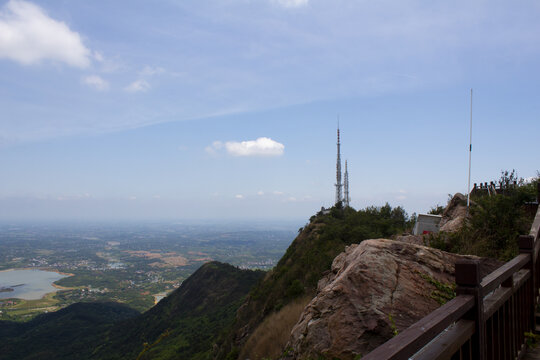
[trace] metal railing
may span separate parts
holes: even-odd
[[[529,234],[518,237],[519,255],[488,275],[481,279],[479,262],[474,260],[465,260],[455,263],[456,297],[403,331],[362,358],[364,360],[384,360],[413,359],[417,360],[474,359],[485,360],[498,359],[519,359],[526,353],[526,333],[533,331],[535,326],[535,312],[539,301],[540,273],[540,238],[540,206],[539,206]],[[538,188],[540,198],[540,182]]]

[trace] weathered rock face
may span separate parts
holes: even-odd
[[[447,232],[453,232],[458,230],[461,226],[467,215],[467,206],[466,208],[467,197],[460,193],[456,193],[453,197],[449,202],[444,211],[442,217],[440,224],[440,231]]]
[[[395,331],[401,331],[414,323],[438,307],[441,301],[451,293],[449,285],[454,282],[454,263],[461,258],[475,258],[470,256],[461,256],[422,246],[384,239],[365,240],[358,245],[351,245],[333,261],[331,272],[319,281],[317,295],[306,307],[299,320],[292,330],[288,346],[289,351],[288,358],[302,359],[313,358],[323,355],[328,358],[352,359],[359,354],[364,355],[393,336]],[[483,272],[487,274],[500,265],[496,260],[483,260]]]
[[[406,242],[407,243],[419,245],[426,245],[426,240],[424,235],[400,235],[395,238],[396,241]]]

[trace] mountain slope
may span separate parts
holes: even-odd
[[[261,271],[241,270],[231,265],[215,262],[204,265],[191,276],[176,290],[147,312],[136,318],[118,324],[109,332],[107,340],[92,355],[91,359],[135,359],[143,348],[143,343],[153,343],[164,333],[169,333],[159,344],[146,352],[142,359],[200,359],[209,358],[213,343],[220,332],[230,326],[237,310],[250,288],[265,274]]]
[[[210,359],[213,345],[221,331],[229,328],[233,321],[238,308],[249,291],[265,274],[261,271],[240,270],[232,265],[214,262],[203,265],[176,290],[148,311],[142,314],[124,305],[115,303],[77,303],[56,312],[39,316],[27,323],[0,322],[0,360],[67,359],[135,359],[143,349],[143,343],[154,343],[163,334],[167,334],[158,345],[151,347],[140,359]]]
[[[23,360],[38,359],[72,359],[79,356],[76,354],[87,354],[93,351],[95,343],[99,343],[103,338],[103,334],[107,332],[115,322],[139,315],[139,312],[121,304],[115,303],[77,303],[55,312],[41,315],[27,323],[0,322],[0,359],[4,360],[11,359]]]
[[[333,260],[348,245],[372,238],[388,237],[400,231],[406,226],[407,215],[401,207],[392,208],[387,204],[382,207],[369,207],[363,210],[332,208],[329,214],[313,216],[289,247],[277,266],[265,276],[264,280],[253,289],[238,312],[235,324],[228,336],[222,342],[216,355],[218,359],[236,359],[241,352],[243,357],[250,358],[254,356],[249,349],[243,348],[247,341],[261,323],[271,315],[276,313],[292,302],[303,297],[313,297],[316,291],[317,283],[330,268]],[[274,344],[277,349],[285,344]],[[259,346],[250,341],[250,346]],[[272,341],[264,338],[259,341]],[[290,332],[291,328],[281,330]]]

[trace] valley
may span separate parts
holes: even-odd
[[[111,301],[123,303],[141,312],[149,309],[167,294],[180,286],[182,282],[204,263],[215,260],[229,263],[242,269],[257,269],[268,270],[274,266],[294,237],[297,224],[286,223],[265,225],[249,224],[191,224],[150,223],[146,224],[51,224],[44,225],[0,224],[0,270],[17,269],[37,269],[53,271],[71,275],[55,281],[53,285],[57,290],[37,299],[26,300],[8,296],[11,283],[0,283],[0,287],[5,290],[0,301],[0,320],[28,321],[38,314],[57,310],[77,302],[98,301]]]

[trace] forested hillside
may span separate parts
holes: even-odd
[[[275,268],[267,273],[263,281],[253,289],[240,309],[232,332],[222,341],[217,357],[221,359],[234,359],[241,355],[248,358],[251,351],[259,347],[271,348],[272,353],[278,352],[284,344],[279,342],[284,338],[279,339],[273,338],[269,332],[256,335],[257,340],[249,339],[256,331],[257,327],[267,319],[282,312],[287,313],[287,317],[298,316],[302,306],[296,306],[298,314],[286,306],[314,296],[318,281],[330,267],[333,259],[349,245],[367,239],[389,237],[404,230],[409,225],[407,213],[400,207],[393,208],[387,204],[381,207],[370,207],[357,211],[352,208],[333,207],[328,214],[320,213],[312,217],[307,225],[300,229],[299,233]],[[288,334],[292,325],[286,324],[280,320],[274,320],[279,323],[270,324],[277,334]]]

